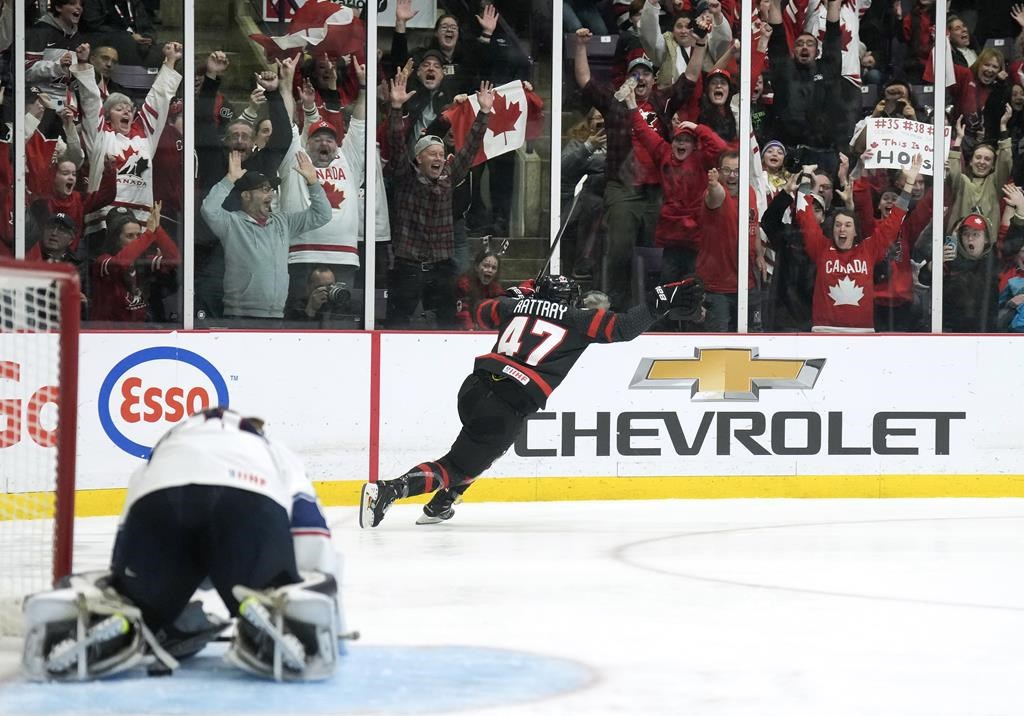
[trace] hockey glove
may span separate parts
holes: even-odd
[[[533,285],[533,281],[529,280],[518,286],[509,287],[505,292],[505,296],[511,298],[519,300],[519,299],[530,298],[534,296],[535,292]]]
[[[701,317],[701,313],[705,292],[703,281],[697,275],[691,275],[681,280],[654,287],[649,296],[649,301],[655,314],[662,315],[667,314],[670,319],[677,320],[698,321]]]

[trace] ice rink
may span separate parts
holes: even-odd
[[[8,639],[0,656],[0,714],[239,714],[466,713],[523,715],[610,714],[721,716],[1020,716],[1024,709],[1024,501],[1015,499],[891,500],[738,500],[463,504],[449,525],[416,527],[417,505],[397,505],[375,531],[358,530],[355,507],[330,509],[335,542],[345,558],[343,598],[348,626],[362,633],[332,681],[322,684],[272,685],[220,670],[214,654],[166,679],[135,678],[83,685],[29,685],[16,676],[17,645]],[[96,518],[77,522],[76,570],[105,566],[112,540],[114,519]]]

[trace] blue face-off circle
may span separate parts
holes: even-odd
[[[364,713],[396,714],[443,713],[519,704],[551,698],[592,685],[596,677],[585,665],[565,659],[517,651],[469,646],[352,646],[340,660],[332,678],[317,682],[277,683],[252,676],[223,663],[219,657],[226,647],[217,643],[187,661],[169,678],[147,678],[142,668],[108,680],[82,683],[46,684],[15,682],[0,686],[0,714],[44,714],[54,716],[157,713],[177,716],[199,712],[233,716],[260,714],[318,716]]]
[[[224,407],[229,406],[229,396],[226,382],[211,362],[198,354],[188,350],[169,346],[162,346],[144,349],[131,354],[120,361],[111,369],[101,386],[98,398],[98,412],[101,425],[111,441],[124,451],[136,457],[148,459],[153,446],[146,446],[134,441],[122,433],[114,423],[110,410],[110,398],[114,388],[120,378],[132,368],[143,363],[158,360],[167,360],[183,362],[196,368],[209,378],[216,391],[216,405]]]

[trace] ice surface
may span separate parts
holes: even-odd
[[[344,602],[348,625],[363,634],[330,685],[274,685],[217,673],[211,655],[202,690],[183,673],[167,679],[29,687],[16,676],[16,644],[0,652],[0,713],[32,713],[25,689],[43,688],[61,698],[61,714],[134,713],[268,713],[265,704],[300,704],[306,714],[459,712],[489,714],[666,714],[724,716],[845,716],[849,715],[994,716],[1024,713],[1024,691],[1018,686],[1024,663],[1024,501],[1018,500],[759,500],[463,504],[448,525],[414,526],[419,506],[397,504],[377,530],[358,530],[355,507],[330,509],[335,541],[345,557]],[[112,517],[77,521],[76,569],[103,567],[113,539]],[[106,697],[95,711],[76,695],[98,687]],[[138,693],[151,698],[148,708],[136,700]],[[212,709],[214,690],[223,701]]]

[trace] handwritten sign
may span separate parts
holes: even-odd
[[[867,118],[867,157],[865,161],[865,169],[908,169],[915,155],[921,154],[923,158],[921,175],[934,175],[932,163],[934,130],[932,125],[900,118],[879,118]],[[944,158],[948,157],[951,139],[950,127],[946,125],[944,141]]]

